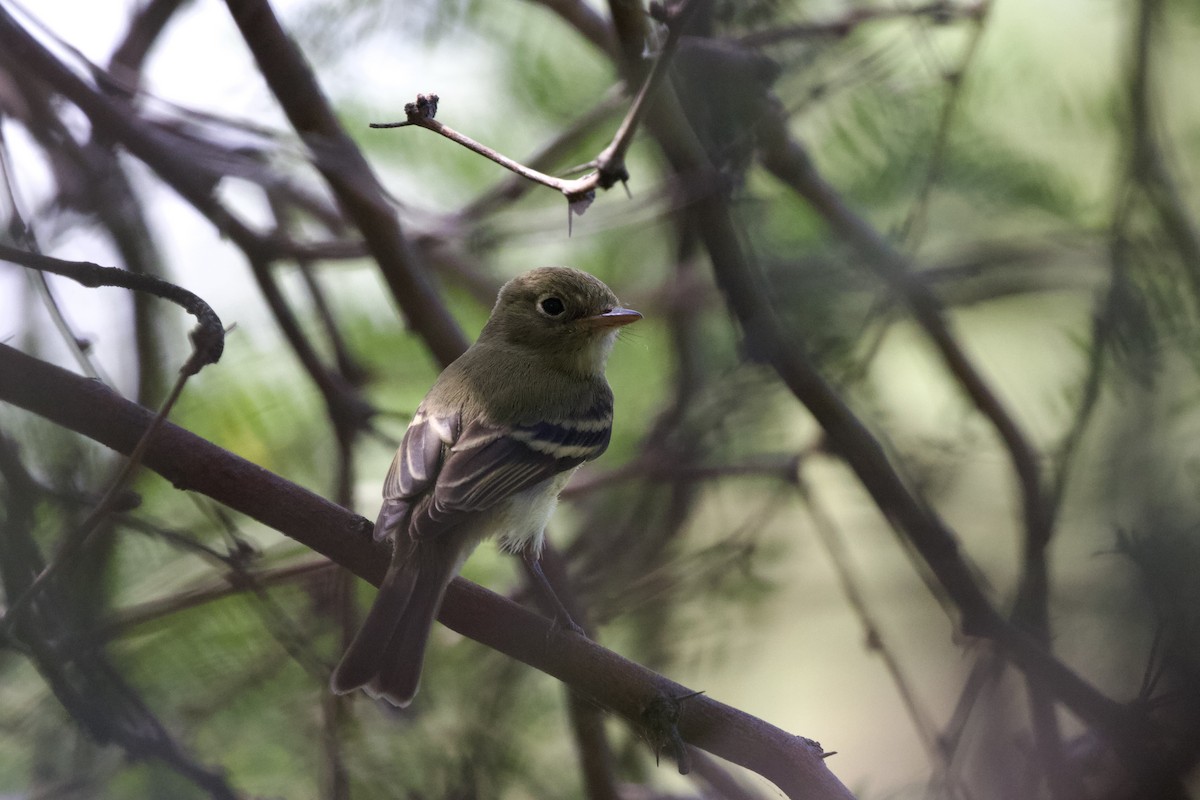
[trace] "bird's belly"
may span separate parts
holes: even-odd
[[[515,553],[530,549],[535,554],[539,553],[543,545],[545,527],[557,504],[558,495],[575,470],[568,470],[508,498],[496,507],[485,529],[481,531],[481,538],[497,537],[499,546],[504,550]]]

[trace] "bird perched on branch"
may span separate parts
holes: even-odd
[[[444,370],[418,408],[390,468],[383,489],[384,501],[374,528],[375,539],[391,538],[394,548],[390,567],[367,617],[330,679],[334,693],[347,693],[359,687],[398,706],[408,706],[417,691],[426,642],[446,588],[477,543],[495,535],[505,549],[523,554],[541,577],[537,564],[547,522],[563,487],[577,466],[602,454],[609,443],[614,402],[603,372],[619,328],[642,318],[638,312],[620,306],[614,293],[595,277],[571,268],[551,267],[528,271],[504,285],[487,323],[475,344]]]

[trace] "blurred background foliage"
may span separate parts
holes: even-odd
[[[586,163],[607,143],[627,106],[611,59],[550,10],[572,3],[291,0],[277,8],[395,205],[406,235],[465,332],[476,334],[501,281],[531,266],[565,262],[598,275],[647,318],[625,334],[608,368],[618,412],[611,451],[578,474],[551,528],[604,646],[838,752],[829,766],[862,797],[1052,797],[1034,750],[1022,681],[956,633],[913,559],[795,398],[744,347],[685,218],[689,188],[643,134],[629,155],[629,192],[607,191],[569,229],[561,197],[535,186],[509,202],[476,202],[509,177],[494,164],[423,130],[369,131],[367,122],[397,119],[418,90],[441,94],[440,120],[520,160],[583,120],[550,170]],[[1200,675],[1198,446],[1200,127],[1200,15],[1194,2],[1007,1],[919,4],[762,0],[713,4],[713,35],[774,59],[773,93],[792,133],[842,198],[901,249],[944,307],[957,338],[1034,445],[1056,521],[1051,549],[1050,642],[1057,656],[1117,701],[1161,710],[1177,774],[1194,790]],[[325,685],[348,622],[374,591],[320,567],[300,545],[142,471],[133,487],[141,503],[117,512],[55,585],[64,609],[58,640],[83,649],[69,681],[85,696],[119,695],[158,722],[184,756],[139,758],[102,740],[105,722],[84,723],[14,638],[0,647],[0,795],[16,797],[218,797],[193,770],[210,768],[247,797],[547,798],[584,796],[561,686],[551,679],[440,628],[435,633],[418,702],[402,715],[358,697],[334,702]],[[64,257],[135,268],[98,196],[81,189],[105,170],[123,176],[153,269],[207,299],[230,327],[224,359],[189,382],[171,420],[248,459],[373,518],[390,454],[439,366],[401,319],[373,261],[361,256],[273,263],[269,270],[322,360],[377,412],[343,461],[324,398],[287,344],[240,252],[128,152],[91,139],[88,119],[0,53],[8,241]],[[708,110],[710,156],[724,165],[740,234],[796,347],[809,355],[885,445],[896,468],[950,524],[997,605],[1013,603],[1022,566],[1020,509],[1012,467],[993,430],[949,374],[903,302],[795,191],[753,164],[753,118]],[[275,228],[266,191],[293,185],[335,208],[219,3],[183,3],[144,66],[137,113],[213,146],[230,160],[216,196],[262,232]],[[7,264],[0,272],[0,340],[47,360],[80,369],[45,300],[52,294],[98,372],[127,395],[156,403],[187,353],[187,321],[166,305],[133,303],[123,291],[40,281]],[[12,407],[2,407],[4,536],[25,530],[34,549],[6,547],[0,558],[49,560],[115,475],[120,460],[103,448]],[[76,70],[107,61],[139,3],[40,3],[24,12],[2,1]],[[608,722],[617,779],[629,797],[725,796],[674,774],[624,725]],[[1084,725],[1062,713],[1063,734],[1081,797],[1133,797]],[[523,597],[511,560],[484,546],[465,567],[467,578]],[[289,231],[296,239],[357,241],[347,224],[293,210]],[[697,59],[697,75],[675,74],[679,96],[732,98]],[[100,167],[71,163],[63,137],[110,153]],[[762,779],[739,773],[747,797],[778,796]],[[41,91],[62,129],[53,130],[27,99]]]

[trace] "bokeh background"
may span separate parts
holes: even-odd
[[[629,104],[612,17],[630,12],[625,3],[286,0],[272,4],[391,203],[417,268],[473,338],[500,283],[528,267],[567,263],[598,275],[646,319],[623,334],[608,368],[618,412],[611,450],[576,476],[551,531],[604,646],[835,752],[827,764],[860,798],[1170,797],[1197,791],[1200,522],[1198,507],[1200,247],[1200,7],[1185,0],[901,3],[713,1],[680,49],[670,87],[720,179],[708,185],[677,169],[652,133],[641,130],[628,157],[628,194],[619,185],[570,222],[561,195],[529,184],[511,197],[488,194],[514,182],[500,167],[423,129],[370,130],[367,123],[396,120],[419,91],[439,94],[439,120],[521,161],[554,142],[549,173],[587,162],[609,141]],[[253,232],[311,245],[277,253],[256,273],[243,248],[12,49],[0,47],[5,243],[28,250],[160,275],[209,301],[228,329],[224,358],[189,381],[170,419],[211,441],[369,517],[405,422],[439,370],[316,168],[321,154],[297,135],[222,2],[0,2],[4,14],[205,177],[216,203]],[[184,760],[140,755],[96,735],[10,629],[0,641],[0,795],[15,797],[219,797],[185,765],[203,765],[245,797],[585,797],[559,684],[442,628],[435,633],[418,702],[401,716],[359,697],[333,702],[324,679],[371,593],[291,540],[142,471],[133,485],[141,505],[116,512],[53,586],[62,613],[54,653],[81,673],[67,679],[102,718],[113,687],[155,718]],[[691,209],[703,191],[724,196],[748,265],[787,337],[882,444],[895,473],[953,530],[986,596],[1008,615],[1029,572],[1023,499],[1010,451],[912,313],[913,296],[927,297],[1030,448],[1050,532],[1044,621],[1026,622],[1068,668],[1148,723],[1159,783],[1133,780],[1099,734],[1058,704],[1055,758],[1029,719],[1028,684],[997,650],[958,631],[959,617],[916,554],[762,352],[746,345]],[[171,306],[0,263],[0,341],[157,406],[187,355],[190,319]],[[4,537],[25,536],[48,561],[114,478],[121,461],[108,449],[2,404]],[[909,277],[889,280],[857,239],[763,164],[765,119],[781,120],[843,207],[890,243]],[[680,777],[623,722],[607,723],[621,797],[721,797],[717,787]],[[463,574],[495,590],[523,596],[513,560],[481,547]],[[109,66],[132,29],[161,12],[165,21],[136,70]],[[727,767],[748,798],[780,796],[765,779]],[[299,339],[337,386],[323,388],[296,352]],[[367,404],[354,426],[329,410],[340,401]],[[645,58],[664,42],[664,27],[646,20]],[[18,494],[34,511],[19,535]]]

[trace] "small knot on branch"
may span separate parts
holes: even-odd
[[[598,184],[602,189],[607,190],[613,187],[619,182],[627,186],[630,175],[622,161],[602,164],[598,166]]]
[[[405,105],[405,112],[407,117],[410,122],[414,122],[420,119],[432,119],[436,117],[439,98],[437,94],[429,93],[431,94],[418,94],[416,101]]]
[[[407,119],[403,122],[381,123],[370,123],[369,127],[377,129],[402,127],[412,125],[420,125],[435,118],[438,106],[439,96],[433,92],[428,94],[418,94],[415,102],[407,103],[404,108]]]
[[[678,730],[678,722],[682,713],[683,705],[686,701],[703,694],[702,690],[678,697],[660,695],[652,699],[640,715],[646,737],[656,756],[656,764],[662,750],[669,746],[681,775],[688,775],[691,769],[691,760],[685,743]]]
[[[193,349],[192,355],[180,370],[183,375],[194,375],[207,365],[217,363],[223,353],[224,341],[224,330],[219,319],[209,308],[206,313],[197,314],[198,324],[189,334]]]
[[[568,201],[569,214],[574,215],[582,215],[593,202],[595,199],[595,191],[590,189],[582,192],[569,192],[565,194]]]

